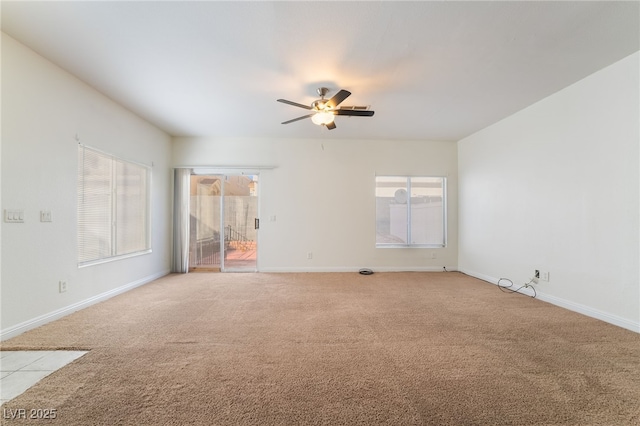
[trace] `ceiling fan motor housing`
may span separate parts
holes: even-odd
[[[318,111],[321,111],[326,109],[327,100],[323,99],[322,99],[314,101],[311,105],[313,107],[312,108]]]

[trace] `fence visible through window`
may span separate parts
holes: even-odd
[[[444,247],[446,243],[446,179],[441,177],[376,176],[376,247]]]

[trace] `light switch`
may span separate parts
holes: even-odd
[[[24,210],[20,209],[12,209],[10,210],[5,210],[4,213],[4,219],[5,223],[23,223],[24,221]]]

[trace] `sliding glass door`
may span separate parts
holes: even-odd
[[[190,226],[189,245],[190,249],[189,260],[189,271],[221,270],[223,259],[221,221],[222,188],[223,182],[221,177],[208,175],[202,176],[192,175],[190,185]]]
[[[228,271],[242,271],[257,270],[257,234],[259,225],[258,214],[258,199],[257,194],[258,184],[257,175],[250,176],[244,175],[225,176],[224,207],[223,221],[224,225],[224,237],[227,255],[224,260],[223,270]]]
[[[190,204],[190,242],[189,271],[257,271],[257,234],[259,222],[258,217],[258,175],[191,175]]]

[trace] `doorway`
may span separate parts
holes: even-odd
[[[258,175],[239,174],[225,175],[208,174],[204,175],[192,174],[190,185],[190,206],[189,271],[257,272],[258,232],[259,225],[258,212]]]

